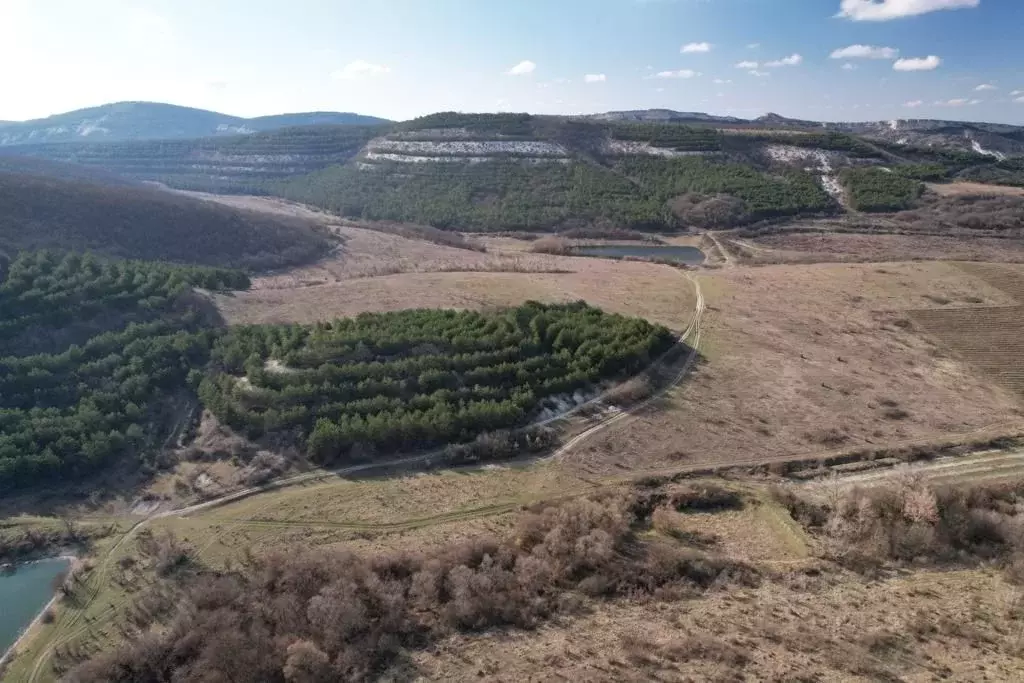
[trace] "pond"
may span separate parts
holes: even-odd
[[[612,258],[630,257],[671,261],[691,265],[698,265],[704,262],[706,256],[699,248],[688,246],[666,245],[601,245],[578,247],[573,252],[579,255]]]
[[[40,561],[18,565],[12,570],[8,569],[0,572],[0,657],[16,641],[21,631],[28,626],[53,596],[52,580],[69,566],[69,560],[62,558],[53,558]]]

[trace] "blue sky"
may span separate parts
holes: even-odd
[[[0,0],[0,120],[20,120],[117,100],[165,101],[246,116],[305,110],[343,110],[403,119],[439,110],[574,113],[658,107],[751,117],[770,111],[789,116],[829,120],[936,118],[985,120],[1024,124],[1024,0],[13,0]],[[847,58],[830,57],[846,47]]]

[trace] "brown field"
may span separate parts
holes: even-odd
[[[791,577],[753,588],[728,587],[698,599],[600,604],[579,615],[531,632],[516,631],[450,638],[435,649],[412,655],[421,680],[560,681],[928,681],[932,680],[1009,681],[1024,678],[1020,625],[1021,592],[989,571],[923,572],[873,582],[858,578],[814,577],[794,571]]]
[[[1024,304],[1024,267],[995,264],[964,263],[958,265],[961,269],[973,276],[1004,292],[1015,299],[1017,303]]]
[[[1024,306],[914,311],[909,314],[913,320],[970,364],[996,380],[1004,386],[1018,393],[1024,393],[1024,365],[1021,361],[1024,350]]]
[[[728,241],[729,246],[749,264],[776,263],[881,262],[920,260],[950,260],[1024,263],[1024,241],[986,237],[841,233],[791,232],[782,234]]]
[[[909,312],[915,322],[968,363],[1012,391],[1024,395],[1024,367],[1021,363],[1021,354],[1024,350],[1024,305],[920,310]],[[1024,268],[991,264],[960,264],[961,269],[1014,297],[1018,303],[1024,301]]]
[[[262,288],[216,298],[217,306],[229,323],[308,322],[353,315],[366,311],[388,311],[409,308],[451,308],[474,309],[514,305],[530,300],[554,303],[581,299],[612,312],[642,316],[677,330],[685,328],[692,317],[695,303],[693,287],[680,271],[668,266],[647,263],[551,256],[561,268],[572,269],[567,273],[461,272],[443,273],[412,273],[357,279],[315,286],[283,289]]]
[[[942,196],[951,196],[955,197],[964,196],[1024,196],[1024,188],[1019,187],[995,185],[970,182],[954,182],[952,183],[926,183],[927,188],[931,191]]]
[[[965,435],[992,425],[1020,425],[1024,420],[1018,398],[917,331],[905,311],[956,305],[1008,306],[1016,303],[1008,295],[950,263],[911,264],[774,266],[725,269],[699,276],[708,307],[700,350],[705,358],[691,379],[672,392],[658,409],[626,419],[587,439],[564,457],[564,463],[594,472],[680,467],[813,455],[841,449],[880,448],[892,444]]]

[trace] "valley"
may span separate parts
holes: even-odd
[[[276,680],[282,671],[391,680],[520,680],[553,676],[616,680],[719,676],[869,680],[985,674],[1004,681],[1019,676],[1019,475],[1024,419],[1018,362],[1024,245],[1015,163],[957,149],[911,147],[859,129],[807,130],[796,121],[655,123],[608,115],[602,119],[440,114],[384,128],[299,128],[235,138],[18,148],[37,162],[8,162],[4,277],[3,381],[0,561],[15,562],[73,548],[78,557],[48,617],[35,623],[5,663],[4,681],[153,680],[174,669],[187,680]],[[652,249],[686,252],[686,262],[643,258]],[[59,419],[81,443],[60,442]],[[99,252],[81,257],[51,251],[60,247]],[[60,177],[46,164],[76,160]]]

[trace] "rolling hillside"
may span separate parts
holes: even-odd
[[[312,204],[349,216],[417,222],[459,230],[552,230],[595,224],[659,231],[692,228],[724,228],[787,217],[830,215],[846,210],[887,211],[911,207],[923,188],[922,183],[959,179],[1024,186],[1024,159],[995,152],[965,137],[962,130],[936,134],[938,122],[892,122],[885,124],[819,124],[770,115],[752,121],[658,110],[646,112],[617,112],[579,119],[521,114],[436,114],[389,126],[312,126],[241,136],[193,140],[27,145],[11,148],[21,154],[97,167],[131,178],[158,181],[179,188],[234,193],[272,194]],[[1008,151],[1017,132],[1010,126],[991,126]],[[905,138],[889,139],[897,129]]]
[[[0,172],[0,254],[34,249],[85,250],[122,258],[168,261],[185,264],[235,267],[253,270],[281,267],[312,260],[330,248],[331,241],[304,222],[242,212],[224,206],[145,187],[100,185],[96,183]]]
[[[192,140],[132,141],[113,143],[67,143],[0,147],[0,156],[17,155],[58,161],[103,169],[128,178],[162,182],[176,188],[226,192],[261,193],[268,180],[306,174],[334,165],[347,163],[371,139],[380,132],[377,128],[360,126],[321,126],[283,129],[279,131],[221,138],[204,138]]]
[[[296,126],[319,125],[372,125],[388,123],[385,119],[351,113],[319,112],[286,114],[246,119],[210,111],[161,103],[139,102],[121,102],[59,114],[42,119],[19,122],[0,122],[0,146],[66,142],[105,142],[131,140],[165,140],[248,134]]]

